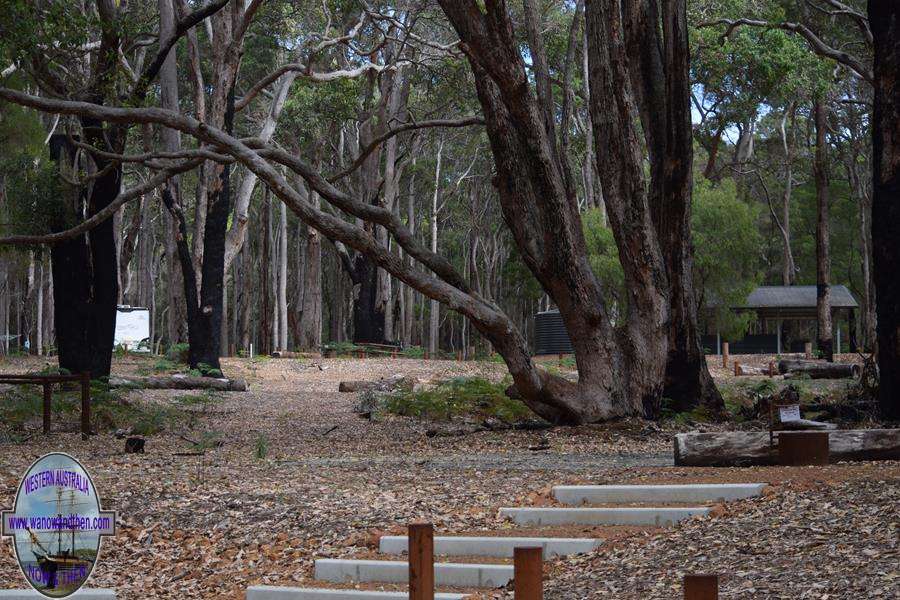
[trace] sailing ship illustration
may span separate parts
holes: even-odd
[[[56,507],[56,515],[60,522],[60,526],[48,531],[36,532],[26,528],[31,540],[31,551],[38,565],[40,582],[45,589],[51,590],[80,584],[90,572],[93,562],[90,544],[79,547],[77,543],[83,534],[71,522],[67,528],[61,526],[67,516],[75,513],[75,507],[82,503],[75,502],[74,490],[70,490],[68,498],[63,502],[63,490],[59,487],[55,501]],[[46,536],[43,543],[39,537],[38,532]],[[56,552],[51,551],[55,540]]]

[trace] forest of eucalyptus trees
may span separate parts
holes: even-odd
[[[880,339],[883,398],[893,398],[898,388],[898,302],[882,302],[878,295],[897,298],[898,159],[897,8],[888,0],[575,0],[474,1],[82,0],[71,2],[0,0],[0,352],[58,352],[63,368],[108,374],[116,304],[149,307],[153,350],[188,342],[191,365],[218,369],[220,356],[281,350],[319,351],[325,343],[397,343],[432,353],[499,354],[508,366],[520,398],[537,413],[554,422],[586,422],[633,414],[655,417],[666,398],[677,409],[723,407],[698,341],[701,330],[740,330],[748,324],[722,308],[737,303],[757,284],[819,286],[818,348],[826,357],[836,352],[828,285],[846,284],[860,300],[863,317],[845,333],[870,351]],[[529,325],[535,311],[557,307],[572,339],[580,378],[575,383],[537,367],[531,356]],[[897,416],[898,403],[885,400],[886,414]]]

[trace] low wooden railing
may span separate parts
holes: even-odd
[[[81,390],[81,421],[80,426],[82,438],[86,439],[91,433],[91,417],[90,374],[86,372],[81,374],[72,375],[54,374],[42,374],[20,375],[0,374],[0,384],[25,385],[41,385],[43,390],[43,434],[49,434],[51,426],[52,388],[53,384],[70,383],[79,383]]]

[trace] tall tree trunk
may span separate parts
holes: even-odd
[[[73,373],[90,372],[92,377],[109,376],[112,355],[118,294],[118,274],[116,250],[112,220],[107,220],[87,234],[53,245],[51,255],[55,297],[54,301],[57,344],[60,367]],[[107,206],[119,193],[121,173],[121,166],[113,166],[96,179],[87,198],[87,215],[92,216]],[[65,135],[55,133],[51,140],[51,154],[64,169],[72,170],[72,153]],[[83,118],[83,124],[88,142],[102,148],[106,143],[102,123]],[[105,160],[97,158],[96,169],[101,172],[107,165]]]
[[[900,236],[900,79],[900,5],[892,0],[869,0],[868,7],[869,21],[874,38],[874,104],[872,130],[873,134],[874,171],[873,178],[874,193],[872,213],[873,272],[877,298],[877,345],[879,372],[879,405],[883,419],[900,420],[900,276],[900,246],[896,243]]]
[[[264,197],[260,234],[262,242],[260,256],[260,277],[258,290],[262,297],[260,305],[260,324],[259,347],[258,352],[264,355],[271,354],[272,349],[271,344],[272,335],[270,281],[271,227],[271,202],[270,193],[267,187]]]
[[[303,254],[304,264],[301,288],[300,320],[298,328],[299,338],[296,343],[300,350],[311,351],[319,351],[322,341],[322,259],[321,236],[315,229],[303,226],[306,230],[306,238],[303,247]],[[320,201],[317,193],[310,193],[310,203],[317,208]]]
[[[278,350],[288,350],[288,312],[287,297],[288,251],[287,209],[285,203],[280,203],[279,243],[278,262],[279,267],[278,278],[278,309],[279,329]]]
[[[403,288],[405,311],[403,319],[403,346],[411,346],[413,342],[413,333],[415,313],[415,306],[414,289],[408,285],[404,285]],[[409,190],[407,208],[407,229],[415,235],[416,229],[415,206],[415,170],[412,171],[409,183]],[[413,264],[412,258],[407,255],[405,258],[407,266]],[[417,158],[413,157],[413,166],[415,167],[416,159]]]
[[[430,240],[432,252],[436,253],[438,245],[438,217],[439,207],[438,203],[440,186],[442,153],[443,149],[443,139],[441,139],[437,153],[435,172],[435,187],[432,199],[430,218]],[[433,355],[437,352],[439,344],[440,304],[437,300],[432,299],[430,303],[429,340],[429,352]]]
[[[782,196],[782,215],[780,225],[782,236],[783,253],[782,270],[782,281],[785,286],[794,285],[796,277],[796,270],[791,246],[790,225],[790,208],[793,185],[793,174],[792,170],[793,164],[794,137],[793,114],[796,109],[796,104],[792,103],[785,113],[780,123],[780,130],[785,157],[785,167],[784,188]],[[787,123],[790,116],[791,120],[791,133],[790,138],[787,131]]]
[[[814,173],[817,203],[816,253],[817,295],[817,347],[822,356],[831,362],[834,356],[830,294],[830,256],[829,195],[828,186],[826,132],[827,128],[826,115],[827,110],[823,99],[815,99],[814,104],[814,112],[816,135],[816,148],[814,160]]]
[[[168,312],[167,335],[170,346],[187,340],[187,297],[183,294],[184,282],[182,266],[179,258],[176,238],[180,235],[177,219],[169,211],[164,216],[164,237],[166,264],[168,275]],[[162,108],[179,112],[179,101],[176,56],[175,52],[170,52],[163,63],[159,73],[160,89],[160,103]],[[175,14],[172,0],[158,0],[158,8],[160,15],[160,38],[166,39],[175,33]],[[163,127],[160,132],[163,150],[167,152],[179,152],[181,145],[180,133],[174,129]],[[180,178],[176,176],[169,181],[167,186],[173,205],[182,206]]]

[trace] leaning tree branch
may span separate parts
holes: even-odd
[[[324,83],[342,79],[351,79],[359,77],[371,71],[382,72],[388,70],[393,70],[409,63],[409,61],[400,61],[390,65],[379,65],[368,62],[354,69],[344,69],[326,72],[313,72],[310,66],[302,63],[291,63],[280,66],[253,85],[247,93],[235,103],[235,110],[239,111],[243,109],[263,90],[287,72],[296,72],[302,78],[315,83]]]
[[[191,29],[226,6],[230,0],[214,0],[214,1],[180,19],[176,24],[173,34],[166,40],[160,40],[160,47],[153,61],[149,63],[141,75],[132,94],[132,98],[143,99],[151,83],[159,72],[169,53],[179,39]]]
[[[367,146],[361,152],[351,165],[342,171],[327,178],[328,183],[333,183],[347,176],[360,167],[369,155],[388,139],[406,131],[428,128],[435,128],[439,127],[456,128],[477,125],[485,125],[484,117],[470,116],[458,119],[439,119],[407,123],[398,126],[377,137]]]
[[[720,38],[723,42],[726,38],[730,37],[736,29],[742,26],[747,26],[765,29],[778,29],[798,34],[804,38],[810,47],[817,55],[831,59],[847,67],[871,84],[874,80],[872,69],[860,60],[847,53],[829,46],[804,24],[791,22],[774,22],[742,18],[737,20],[723,19],[701,23],[698,27],[710,27],[722,25],[728,26]]]
[[[202,159],[193,159],[163,169],[157,174],[142,184],[122,192],[108,205],[88,219],[69,229],[59,232],[43,235],[17,235],[0,238],[0,246],[7,245],[50,245],[73,239],[95,228],[113,216],[125,204],[146,194],[163,184],[172,176],[192,170],[202,163]]]
[[[422,293],[467,316],[496,345],[509,345],[509,339],[495,335],[501,330],[507,335],[516,335],[517,331],[507,316],[498,310],[496,306],[477,295],[447,281],[433,267],[441,269],[437,260],[422,263],[433,271],[428,274],[403,263],[397,255],[381,244],[363,228],[317,209],[304,200],[289,182],[264,158],[263,154],[225,132],[183,114],[159,108],[129,108],[109,107],[87,102],[70,101],[34,96],[14,90],[0,87],[0,98],[44,112],[83,116],[116,124],[152,123],[178,130],[203,142],[217,147],[253,172],[305,223],[329,237],[340,241],[366,255],[379,266]],[[322,180],[320,175],[306,180],[321,194]],[[277,154],[276,149],[266,149],[266,154]],[[459,285],[466,286],[464,280],[457,275]],[[311,173],[298,172],[305,180]],[[358,206],[348,205],[354,211]],[[333,195],[329,188],[324,190]]]

